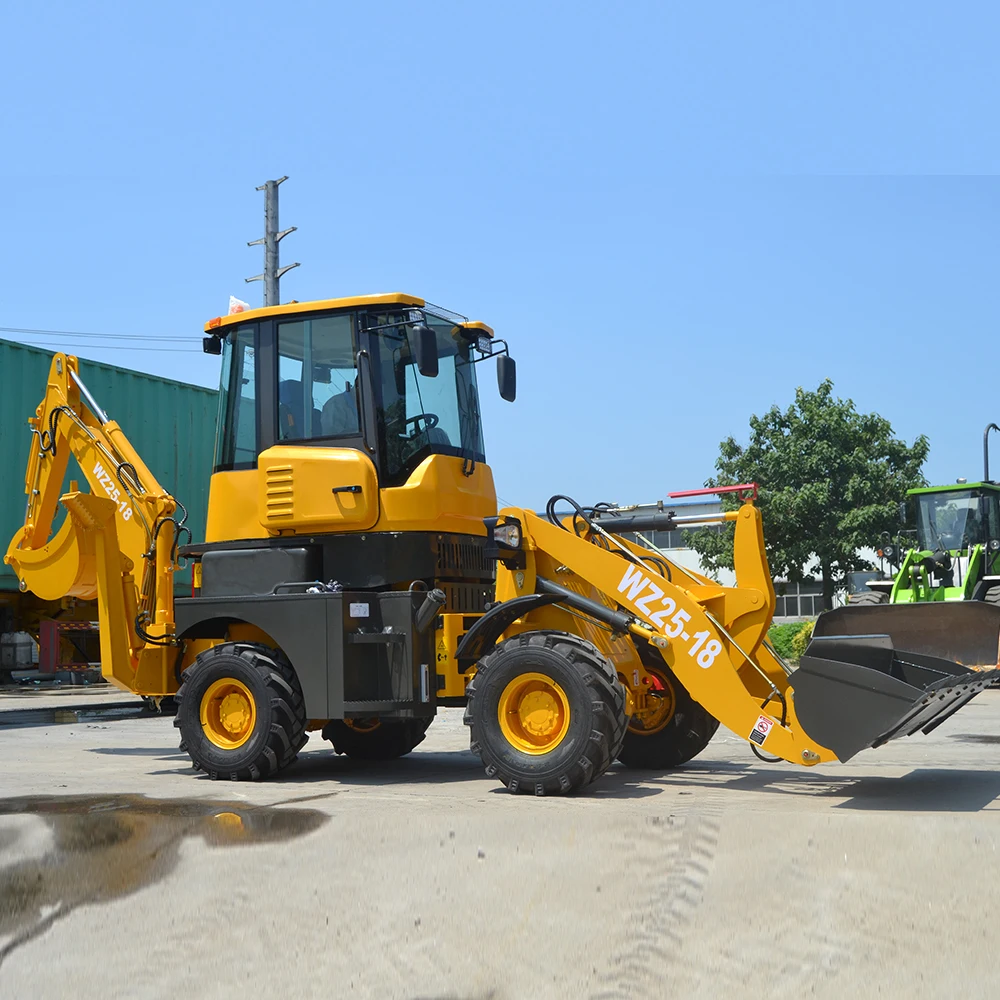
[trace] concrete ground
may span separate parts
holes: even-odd
[[[678,771],[656,777],[616,768],[580,797],[543,799],[510,795],[486,777],[469,752],[459,710],[444,710],[417,751],[394,764],[364,766],[336,756],[315,733],[298,762],[275,780],[261,784],[215,783],[192,771],[167,717],[4,729],[2,710],[24,706],[11,698],[0,709],[0,997],[228,998],[253,996],[415,998],[697,998],[994,997],[1000,988],[1000,957],[993,952],[1000,909],[1000,692],[989,691],[929,736],[918,735],[860,755],[849,764],[805,769],[757,762],[743,741],[722,730],[703,756]]]

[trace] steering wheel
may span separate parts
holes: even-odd
[[[438,415],[434,413],[419,413],[403,419],[404,430],[407,424],[413,423],[415,426],[414,432],[410,435],[403,435],[406,436],[415,437],[422,431],[418,423],[423,420],[425,425],[422,430],[426,431],[437,427],[440,421]]]

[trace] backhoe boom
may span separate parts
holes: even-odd
[[[24,523],[11,542],[4,559],[17,572],[20,588],[52,601],[68,596],[99,602],[102,673],[120,688],[158,697],[176,691],[173,588],[178,523],[172,517],[178,505],[151,473],[115,421],[109,419],[81,382],[77,358],[62,353],[54,355],[43,399],[28,423],[33,437],[25,481],[27,499]],[[89,493],[80,492],[73,481],[67,494],[62,492],[71,456],[75,458],[91,489]],[[67,511],[64,522],[53,535],[60,500]]]

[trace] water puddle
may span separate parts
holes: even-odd
[[[27,708],[0,711],[0,728],[20,728],[58,724],[74,724],[88,722],[101,722],[143,718],[154,715],[143,704],[133,701],[100,705],[71,705],[63,707]]]
[[[0,963],[19,946],[36,937],[80,905],[107,902],[124,897],[165,878],[177,865],[180,844],[187,838],[200,838],[210,847],[232,847],[285,841],[315,831],[328,817],[319,810],[194,799],[153,800],[137,794],[79,796],[38,796],[0,799],[0,850],[5,855],[0,870]],[[49,828],[52,840],[43,856],[25,857],[36,846],[28,840],[30,828],[15,820],[4,822],[4,817],[38,816]],[[323,794],[294,802],[329,797]]]

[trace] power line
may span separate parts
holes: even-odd
[[[21,342],[23,346],[28,346],[39,350],[63,351],[67,349],[95,351],[115,351],[124,353],[137,352],[182,353],[202,353],[199,348],[169,347],[150,347],[130,345],[126,348],[120,345],[89,342],[73,342],[66,339],[61,339],[57,342]]]
[[[189,336],[140,335],[132,334],[113,334],[73,331],[0,327],[0,333],[52,337],[74,337],[163,342],[170,341],[178,342],[195,343],[197,338]]]
[[[54,344],[40,343],[32,343],[23,345],[45,350],[61,351],[68,347],[79,349],[84,349],[96,351],[101,350],[123,350],[113,345],[106,345],[89,343],[75,344],[64,342]],[[162,353],[203,353],[200,349],[194,348],[168,347],[160,348],[152,347],[130,346],[127,351],[157,352]]]
[[[8,334],[21,338],[41,338],[40,340],[30,339],[26,345],[46,350],[60,350],[69,347],[96,350],[121,350],[166,353],[202,353],[193,337],[124,335],[120,334],[103,334],[72,331],[42,330],[0,327],[0,334]],[[159,342],[173,342],[191,345],[186,347],[180,346],[159,347],[145,346],[137,346],[150,341]],[[97,340],[109,340],[115,343],[98,343]]]

